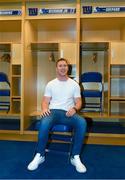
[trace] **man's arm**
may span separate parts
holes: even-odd
[[[77,97],[79,98],[75,98],[75,106],[73,107],[76,111],[80,110],[82,105],[82,101],[81,97]]]
[[[69,117],[74,115],[77,111],[81,109],[82,103],[81,97],[77,97],[79,98],[75,98],[75,106],[70,109],[68,109],[70,110],[66,112],[66,115]]]
[[[49,105],[51,98],[51,97],[44,96],[42,100],[42,104],[41,105],[42,109],[42,113],[41,116],[46,116],[50,114]]]

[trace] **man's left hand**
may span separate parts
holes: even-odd
[[[69,117],[73,116],[76,112],[77,111],[73,108],[69,109],[66,113],[66,116]]]

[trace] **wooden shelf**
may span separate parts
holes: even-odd
[[[125,101],[125,97],[119,96],[112,96],[111,98],[110,96],[110,101]]]
[[[66,14],[61,15],[57,14],[59,15],[56,14],[54,15],[44,15],[34,16],[36,17],[32,16],[26,16],[26,20],[42,20],[40,19],[45,20],[57,20],[61,19],[59,20],[64,19],[64,20],[71,19],[76,19],[76,15],[75,14],[73,15],[74,14],[68,15],[64,15]]]
[[[120,114],[116,113],[109,114],[107,113],[99,113],[91,112],[88,112],[84,113],[80,113],[80,115],[86,118],[99,119],[104,119],[108,121],[111,119],[125,119],[125,114],[122,114],[118,113]]]
[[[110,78],[114,79],[125,78],[125,75],[111,75]]]
[[[0,111],[0,117],[5,117],[3,118],[7,117],[7,118],[9,117],[14,118],[12,117],[16,118],[14,117],[20,118],[20,113],[13,113],[9,111],[8,113],[4,111]]]
[[[12,78],[21,78],[21,75],[12,75]]]
[[[109,65],[112,67],[114,66],[115,67],[125,67],[125,64],[119,64],[121,63],[117,64],[113,64],[113,63]]]
[[[106,17],[109,21],[109,19],[113,19],[116,18],[116,20],[119,19],[122,21],[123,21],[125,17],[125,13],[122,13],[122,15],[117,13],[97,13],[93,14],[81,14],[81,18],[83,19],[90,18],[94,18],[99,19],[97,18],[102,19],[106,19]],[[119,24],[120,26],[120,23]]]
[[[48,42],[44,43],[40,42],[42,43],[37,42],[39,43],[36,42],[35,43],[31,43],[31,49],[34,51],[58,51],[59,49],[59,44],[57,43]]]
[[[124,115],[122,114],[117,114],[119,113],[115,114],[115,113],[109,115],[108,113],[104,113],[92,112],[88,112],[82,113],[84,112],[79,112],[80,115],[86,118],[99,119],[107,119],[107,121],[110,119],[125,119],[125,113]],[[29,116],[34,117],[39,117],[41,115],[41,111],[35,111],[29,114],[31,115]]]
[[[125,119],[125,113],[122,113],[118,112],[120,113],[112,112],[114,113],[110,113],[109,117],[115,118],[118,119]]]
[[[13,100],[17,100],[21,98],[21,96],[13,96],[11,97]]]
[[[101,113],[97,112],[80,112],[80,115],[86,118],[105,118],[103,119],[108,118],[108,113],[103,113],[99,112]]]

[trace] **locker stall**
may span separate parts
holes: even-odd
[[[107,73],[109,57],[108,54],[109,43],[105,42],[87,42],[85,43],[81,43],[80,48],[80,53],[81,57],[80,64],[81,64],[80,71],[80,77],[83,73],[88,72],[97,72],[101,73],[102,77],[102,86],[104,87],[100,87],[102,90],[102,112],[100,113],[108,113],[108,109],[107,108],[106,103],[108,103],[108,75]],[[85,101],[89,101],[91,103],[98,103],[99,99],[100,98],[89,98]],[[91,83],[91,87],[88,88],[90,89],[99,89],[99,88],[97,83]],[[98,106],[96,109],[88,109],[88,111],[96,112],[100,111],[99,110]],[[83,101],[83,105],[84,107],[85,98]],[[84,92],[84,88],[82,84],[81,85]],[[90,86],[88,83],[87,86]],[[81,109],[84,110],[84,109],[85,108]]]
[[[5,73],[7,76],[10,84],[8,88],[10,89],[10,93],[9,100],[6,100],[9,102],[10,106],[8,110],[9,111],[4,110],[4,109],[0,111],[0,130],[5,131],[8,135],[8,133],[13,131],[16,133],[20,132],[21,118],[21,67],[21,41],[22,35],[21,31],[22,25],[21,16],[16,17],[2,16],[0,18],[0,71]],[[22,8],[20,3],[19,2],[13,3],[8,3],[0,2],[0,8],[5,10],[8,9],[14,10],[13,9],[17,8],[18,10]],[[15,74],[15,73],[20,67],[20,72],[19,74]],[[4,101],[5,99],[7,97],[4,97]]]
[[[60,14],[57,19],[56,16],[52,14],[50,19],[50,15],[44,16],[46,17],[40,18],[44,15],[38,15],[38,17],[29,16],[29,8],[32,8],[33,4],[26,2],[26,17],[24,25],[25,27],[25,35],[26,37],[24,46],[25,46],[24,52],[24,56],[26,60],[24,63],[24,78],[25,76],[24,83],[24,119],[22,125],[26,131],[31,123],[31,119],[30,115],[38,113],[41,109],[41,99],[43,95],[44,89],[47,82],[55,77],[55,62],[58,58],[63,57],[68,59],[70,64],[72,65],[73,69],[71,76],[75,79],[76,69],[76,56],[77,52],[76,39],[76,18],[74,14],[61,16]],[[47,3],[51,7],[53,3],[58,9],[61,5],[54,2]],[[41,2],[35,3],[37,8],[41,8]],[[70,2],[71,6],[75,5],[74,1]],[[65,2],[68,7],[70,4]],[[45,1],[43,4],[45,7],[46,5]],[[29,70],[27,73],[27,66]],[[30,102],[30,106],[28,105]]]

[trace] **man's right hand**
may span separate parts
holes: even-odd
[[[49,116],[51,112],[50,111],[49,109],[46,109],[42,111],[40,117],[42,117]]]

